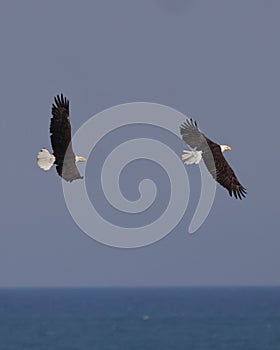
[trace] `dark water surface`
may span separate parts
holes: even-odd
[[[280,288],[126,288],[42,289],[0,289],[0,349],[7,350],[32,349],[60,349],[133,350],[157,349],[164,350],[199,349],[251,350],[280,349]]]

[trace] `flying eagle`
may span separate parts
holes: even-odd
[[[50,126],[50,133],[51,143],[53,150],[53,155],[45,148],[41,149],[37,156],[37,163],[40,168],[46,171],[50,169],[56,163],[56,169],[59,175],[66,181],[71,182],[74,180],[83,178],[80,174],[75,162],[82,162],[86,161],[86,158],[75,155],[72,148],[71,137],[71,127],[69,113],[69,101],[61,93],[61,96],[57,95],[54,99],[54,104],[52,104],[52,116]]]
[[[222,153],[227,150],[231,150],[231,147],[226,145],[219,145],[209,139],[202,133],[199,130],[196,122],[191,119],[181,125],[180,130],[183,139],[188,146],[195,150],[184,150],[182,156],[183,164],[198,164],[203,159],[208,170],[215,180],[229,191],[230,196],[234,195],[237,198],[241,199],[246,196],[246,189],[241,185],[232,169],[227,162]]]

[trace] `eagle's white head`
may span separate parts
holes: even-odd
[[[221,150],[222,152],[226,151],[230,151],[231,149],[231,147],[227,145],[220,145]]]
[[[88,160],[84,157],[80,156],[75,156],[75,161],[78,162],[85,162]]]

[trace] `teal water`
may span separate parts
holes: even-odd
[[[32,349],[43,350],[49,349],[62,350],[80,349],[113,350],[158,350],[183,350],[187,349],[202,350],[214,349],[237,350],[280,350],[280,288],[127,288],[109,288],[89,289],[0,289],[0,349],[7,350]]]

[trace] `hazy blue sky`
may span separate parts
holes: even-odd
[[[66,1],[6,1],[1,2],[0,22],[1,130],[0,146],[2,155],[1,180],[0,286],[119,285],[280,285],[279,182],[279,119],[280,73],[279,18],[280,4],[277,0],[195,1],[172,0]],[[230,198],[225,190],[219,186],[212,210],[207,220],[194,236],[185,233],[200,193],[198,167],[189,168],[190,181],[193,189],[189,211],[174,231],[161,241],[145,248],[124,250],[105,246],[91,239],[78,228],[72,219],[65,204],[60,180],[54,171],[45,174],[38,168],[35,160],[37,152],[41,147],[49,147],[49,123],[51,103],[54,95],[62,91],[71,101],[72,126],[74,131],[92,115],[116,104],[135,101],[157,102],[170,106],[197,120],[201,129],[215,141],[231,145],[233,150],[225,155],[248,191],[248,198],[240,202]],[[184,144],[166,136],[166,142],[180,154]],[[157,176],[163,201],[166,178]],[[147,129],[146,133],[162,137],[160,131]],[[115,134],[104,149],[110,148],[119,135]],[[134,183],[127,180],[127,185],[132,192]],[[147,174],[157,170],[147,166]],[[103,157],[101,145],[98,159]],[[120,140],[127,134],[120,131]],[[94,156],[89,165],[94,168]]]

